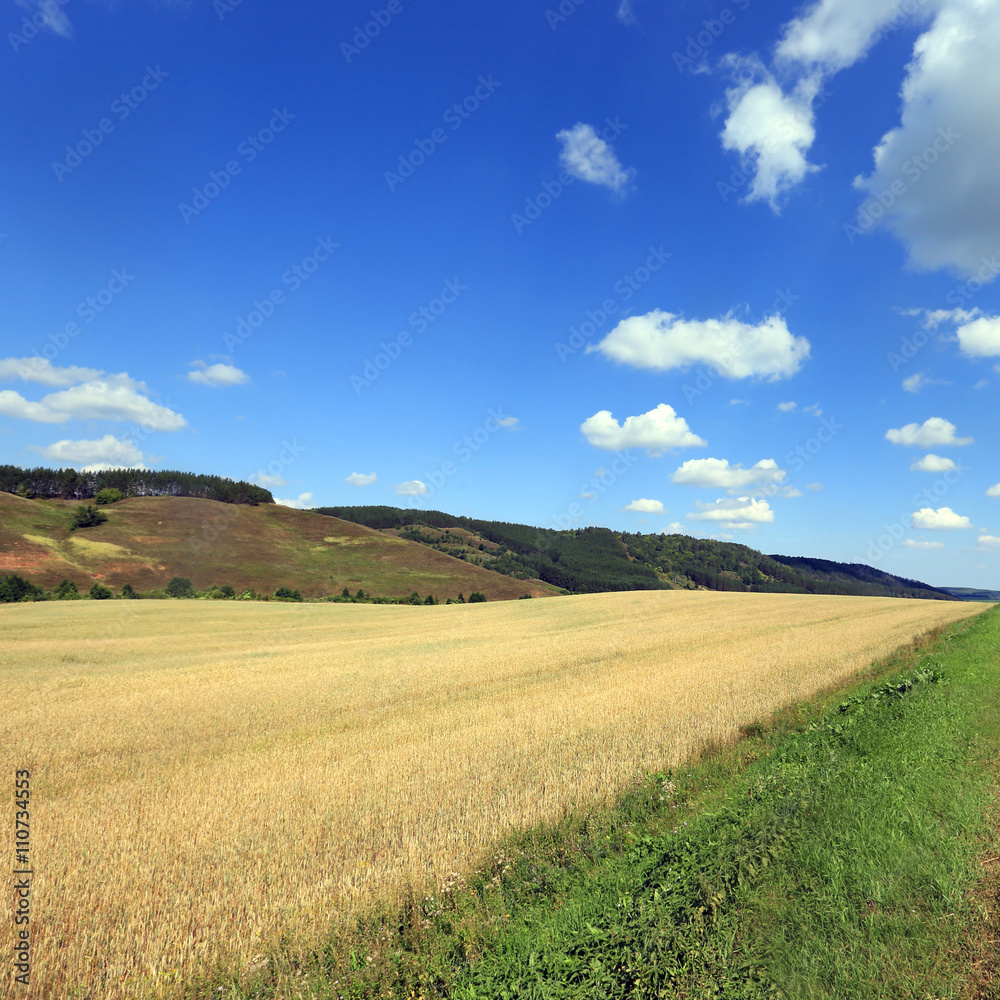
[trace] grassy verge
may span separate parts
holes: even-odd
[[[304,955],[288,945],[272,954],[270,967],[253,977],[189,984],[187,997],[366,997],[547,998],[837,998],[893,1000],[998,996],[986,956],[998,929],[994,911],[1000,838],[994,793],[1000,744],[1000,607],[946,629],[938,638],[870,671],[861,683],[788,710],[749,731],[737,745],[711,749],[683,771],[646,776],[609,811],[588,815],[568,812],[560,824],[527,832],[480,861],[476,872],[362,919],[353,930]]]

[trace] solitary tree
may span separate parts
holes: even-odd
[[[166,587],[166,592],[169,597],[176,598],[189,598],[194,597],[194,589],[191,581],[189,578],[174,576]]]
[[[121,491],[116,488],[106,488],[98,491],[95,495],[94,499],[97,504],[102,505],[115,503],[123,499]]]
[[[107,521],[107,515],[92,505],[80,505],[74,512],[70,530],[95,526]]]
[[[105,600],[113,597],[112,591],[106,587],[98,583],[94,583],[89,592],[89,595],[92,600]]]
[[[138,599],[138,594],[130,583],[125,583],[121,589],[120,596],[124,599]]]
[[[63,579],[59,585],[56,592],[56,597],[61,600],[70,599],[79,599],[79,593],[76,583],[67,579]]]

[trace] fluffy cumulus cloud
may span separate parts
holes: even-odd
[[[1000,199],[996,197],[995,166],[1000,159],[1000,122],[997,118],[994,94],[1000,86],[1000,6],[980,0],[938,0],[936,14],[928,29],[917,39],[903,84],[900,124],[884,135],[874,150],[874,167],[870,175],[856,179],[855,185],[871,197],[861,212],[881,200],[890,204],[879,221],[905,243],[912,264],[923,269],[953,268],[988,282],[997,274],[996,257],[1000,226]]]
[[[926,269],[953,268],[984,283],[1000,272],[996,251],[1000,237],[1000,198],[996,197],[995,164],[1000,161],[1000,119],[996,116],[994,96],[1000,86],[1000,5],[982,0],[814,0],[786,25],[777,42],[772,66],[734,55],[726,60],[735,84],[726,92],[727,117],[721,135],[723,147],[739,154],[750,177],[747,200],[765,200],[777,209],[781,193],[802,182],[816,166],[808,160],[815,138],[815,119],[831,76],[859,62],[880,38],[903,23],[920,30],[902,82],[899,123],[882,136],[872,136],[873,164],[870,173],[857,177],[854,186],[866,196],[855,223],[844,227],[851,239],[884,225],[904,243],[913,266]]]
[[[782,402],[777,405],[778,410],[782,412],[790,412],[795,410],[797,406],[797,403],[793,401],[788,401],[786,402]]]
[[[15,390],[0,390],[0,415],[46,423],[64,423],[71,420],[133,421],[150,430],[180,430],[188,424],[182,415],[149,400],[147,386],[124,373],[110,374],[100,370],[73,366],[60,368],[41,358],[7,358],[0,361],[0,380],[35,382],[51,387],[64,387],[37,400],[29,400]]]
[[[716,522],[725,530],[744,530],[766,523],[774,523],[774,514],[766,500],[753,499],[745,496],[735,499],[720,499],[712,503],[696,503],[699,511],[685,515],[688,519],[700,521]]]
[[[23,358],[8,358],[0,359],[0,381],[7,382],[18,380],[24,382],[35,382],[54,388],[60,388],[99,378],[106,375],[105,371],[75,366],[61,367],[54,366],[47,358],[35,356]]]
[[[782,483],[787,473],[772,459],[764,459],[747,469],[740,464],[732,465],[725,459],[708,458],[687,460],[672,474],[671,480],[675,484],[725,489],[731,492],[745,491],[748,487]]]
[[[994,498],[1000,498],[1000,483],[998,483],[986,490],[986,496]]]
[[[954,471],[959,467],[951,458],[943,457],[930,453],[911,464],[910,469],[915,471],[938,472]]]
[[[627,511],[654,514],[667,514],[668,512],[661,501],[653,499],[637,499],[628,504],[623,510]]]
[[[103,438],[95,440],[76,440],[64,439],[44,447],[32,447],[46,459],[61,466],[85,467],[86,471],[94,471],[111,468],[145,468],[142,453],[133,441],[119,439],[107,433]]]
[[[590,444],[608,450],[620,450],[635,447],[645,448],[650,455],[657,456],[676,448],[704,446],[708,443],[692,432],[684,418],[679,416],[669,404],[661,403],[652,410],[640,415],[627,417],[621,425],[608,410],[602,410],[585,420],[580,428]]]
[[[285,499],[273,498],[276,504],[296,509],[310,509],[314,506],[313,501],[313,493],[309,492],[300,493],[296,499]]]
[[[955,331],[963,354],[969,357],[995,357],[1000,356],[1000,316],[983,315],[959,325]]]
[[[287,485],[287,481],[280,475],[276,474],[275,475],[259,472],[250,477],[250,481],[254,482],[263,487],[269,489],[282,486]]]
[[[628,186],[634,174],[633,170],[623,168],[611,147],[595,131],[590,124],[578,123],[570,129],[560,131],[556,137],[561,143],[560,161],[565,169],[573,176],[584,181],[604,186],[616,192],[621,192]]]
[[[772,381],[793,375],[809,355],[810,345],[805,338],[792,336],[782,316],[771,316],[756,324],[745,323],[728,314],[718,319],[687,320],[665,311],[654,310],[649,313],[624,319],[598,344],[588,346],[587,353],[599,351],[612,360],[639,368],[663,372],[696,364],[710,365],[726,378],[737,379],[755,376]]]
[[[756,60],[730,58],[729,64],[735,71],[738,83],[726,92],[728,115],[721,135],[722,145],[727,150],[739,154],[742,168],[751,178],[745,201],[765,201],[777,212],[781,194],[800,182],[817,167],[809,163],[806,155],[815,138],[812,104],[815,88],[812,80],[804,79],[792,94],[785,94],[769,72]]]
[[[918,550],[931,550],[944,548],[944,543],[937,541],[928,541],[909,539],[905,539],[901,544],[905,547]]]
[[[355,472],[346,477],[345,482],[357,487],[362,487],[370,485],[375,482],[377,477],[375,473],[363,474]]]
[[[978,545],[984,549],[991,548],[1000,548],[1000,537],[985,533],[981,533],[977,539]]]
[[[416,480],[402,482],[395,487],[395,493],[399,496],[425,496],[428,492],[428,488],[422,481]]]
[[[958,514],[949,507],[942,507],[937,509],[927,508],[920,509],[912,515],[913,528],[929,530],[945,530],[968,529],[974,527],[969,518]]]
[[[956,426],[948,420],[938,417],[933,417],[926,420],[923,424],[911,423],[900,428],[888,430],[885,435],[886,439],[895,444],[919,447],[948,446],[962,446],[972,444],[974,439],[970,437],[960,438],[956,437]]]
[[[217,363],[210,365],[206,365],[202,362],[194,362],[201,367],[188,373],[187,379],[192,382],[212,387],[240,385],[249,381],[249,376],[237,367],[227,363]]]

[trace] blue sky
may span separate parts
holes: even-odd
[[[293,506],[392,503],[552,527],[593,524],[739,540],[764,551],[863,562],[935,584],[1000,587],[1000,316],[1000,194],[997,185],[1000,4],[971,0],[824,0],[823,4],[542,0],[480,10],[453,2],[266,5],[257,0],[188,2],[4,1],[0,61],[5,139],[0,167],[0,461],[25,466],[141,465],[213,473],[260,482]]]

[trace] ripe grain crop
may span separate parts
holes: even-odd
[[[511,831],[558,817],[564,809],[602,804],[643,771],[674,765],[707,741],[731,739],[740,726],[846,678],[934,627],[974,614],[984,606],[957,602],[675,591],[607,594],[490,604],[427,607],[177,601],[48,603],[0,607],[0,690],[5,708],[0,737],[5,776],[23,767],[32,771],[32,998],[130,998],[148,994],[221,959],[239,965],[284,936],[306,945],[374,899],[410,885],[438,885],[464,861]],[[0,926],[0,951],[11,955],[13,924]]]

